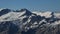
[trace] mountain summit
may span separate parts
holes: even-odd
[[[11,11],[10,9],[4,9],[0,10],[0,16],[1,16]]]
[[[26,9],[16,10],[16,11],[8,9],[4,9],[0,10],[0,34],[59,34],[60,32],[60,14],[59,13],[49,12],[42,12],[44,13],[40,12],[32,12]]]
[[[32,14],[29,10],[25,9],[21,9],[20,12],[25,12],[24,16],[25,15],[27,15],[28,16]]]

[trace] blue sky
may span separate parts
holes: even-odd
[[[0,8],[7,8],[14,9],[18,9],[27,8],[29,10],[38,10],[49,11],[47,10],[52,11],[60,11],[60,0],[0,0]]]

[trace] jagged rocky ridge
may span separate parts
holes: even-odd
[[[37,13],[33,12],[32,12],[26,9],[16,10],[16,11],[8,9],[3,9],[1,10],[0,11],[0,34],[59,34],[60,32],[60,14],[59,13],[49,12],[43,12],[45,13],[39,12],[35,12]]]

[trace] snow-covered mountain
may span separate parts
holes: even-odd
[[[32,12],[26,9],[17,10],[13,11],[15,10],[5,9],[1,9],[0,12],[0,34],[59,34],[60,32],[60,28],[59,30],[60,26],[60,13],[48,12]]]

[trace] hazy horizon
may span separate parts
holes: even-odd
[[[29,10],[35,10],[48,11],[60,11],[60,0],[0,0],[0,8],[4,8],[15,9],[15,10],[25,8]]]

